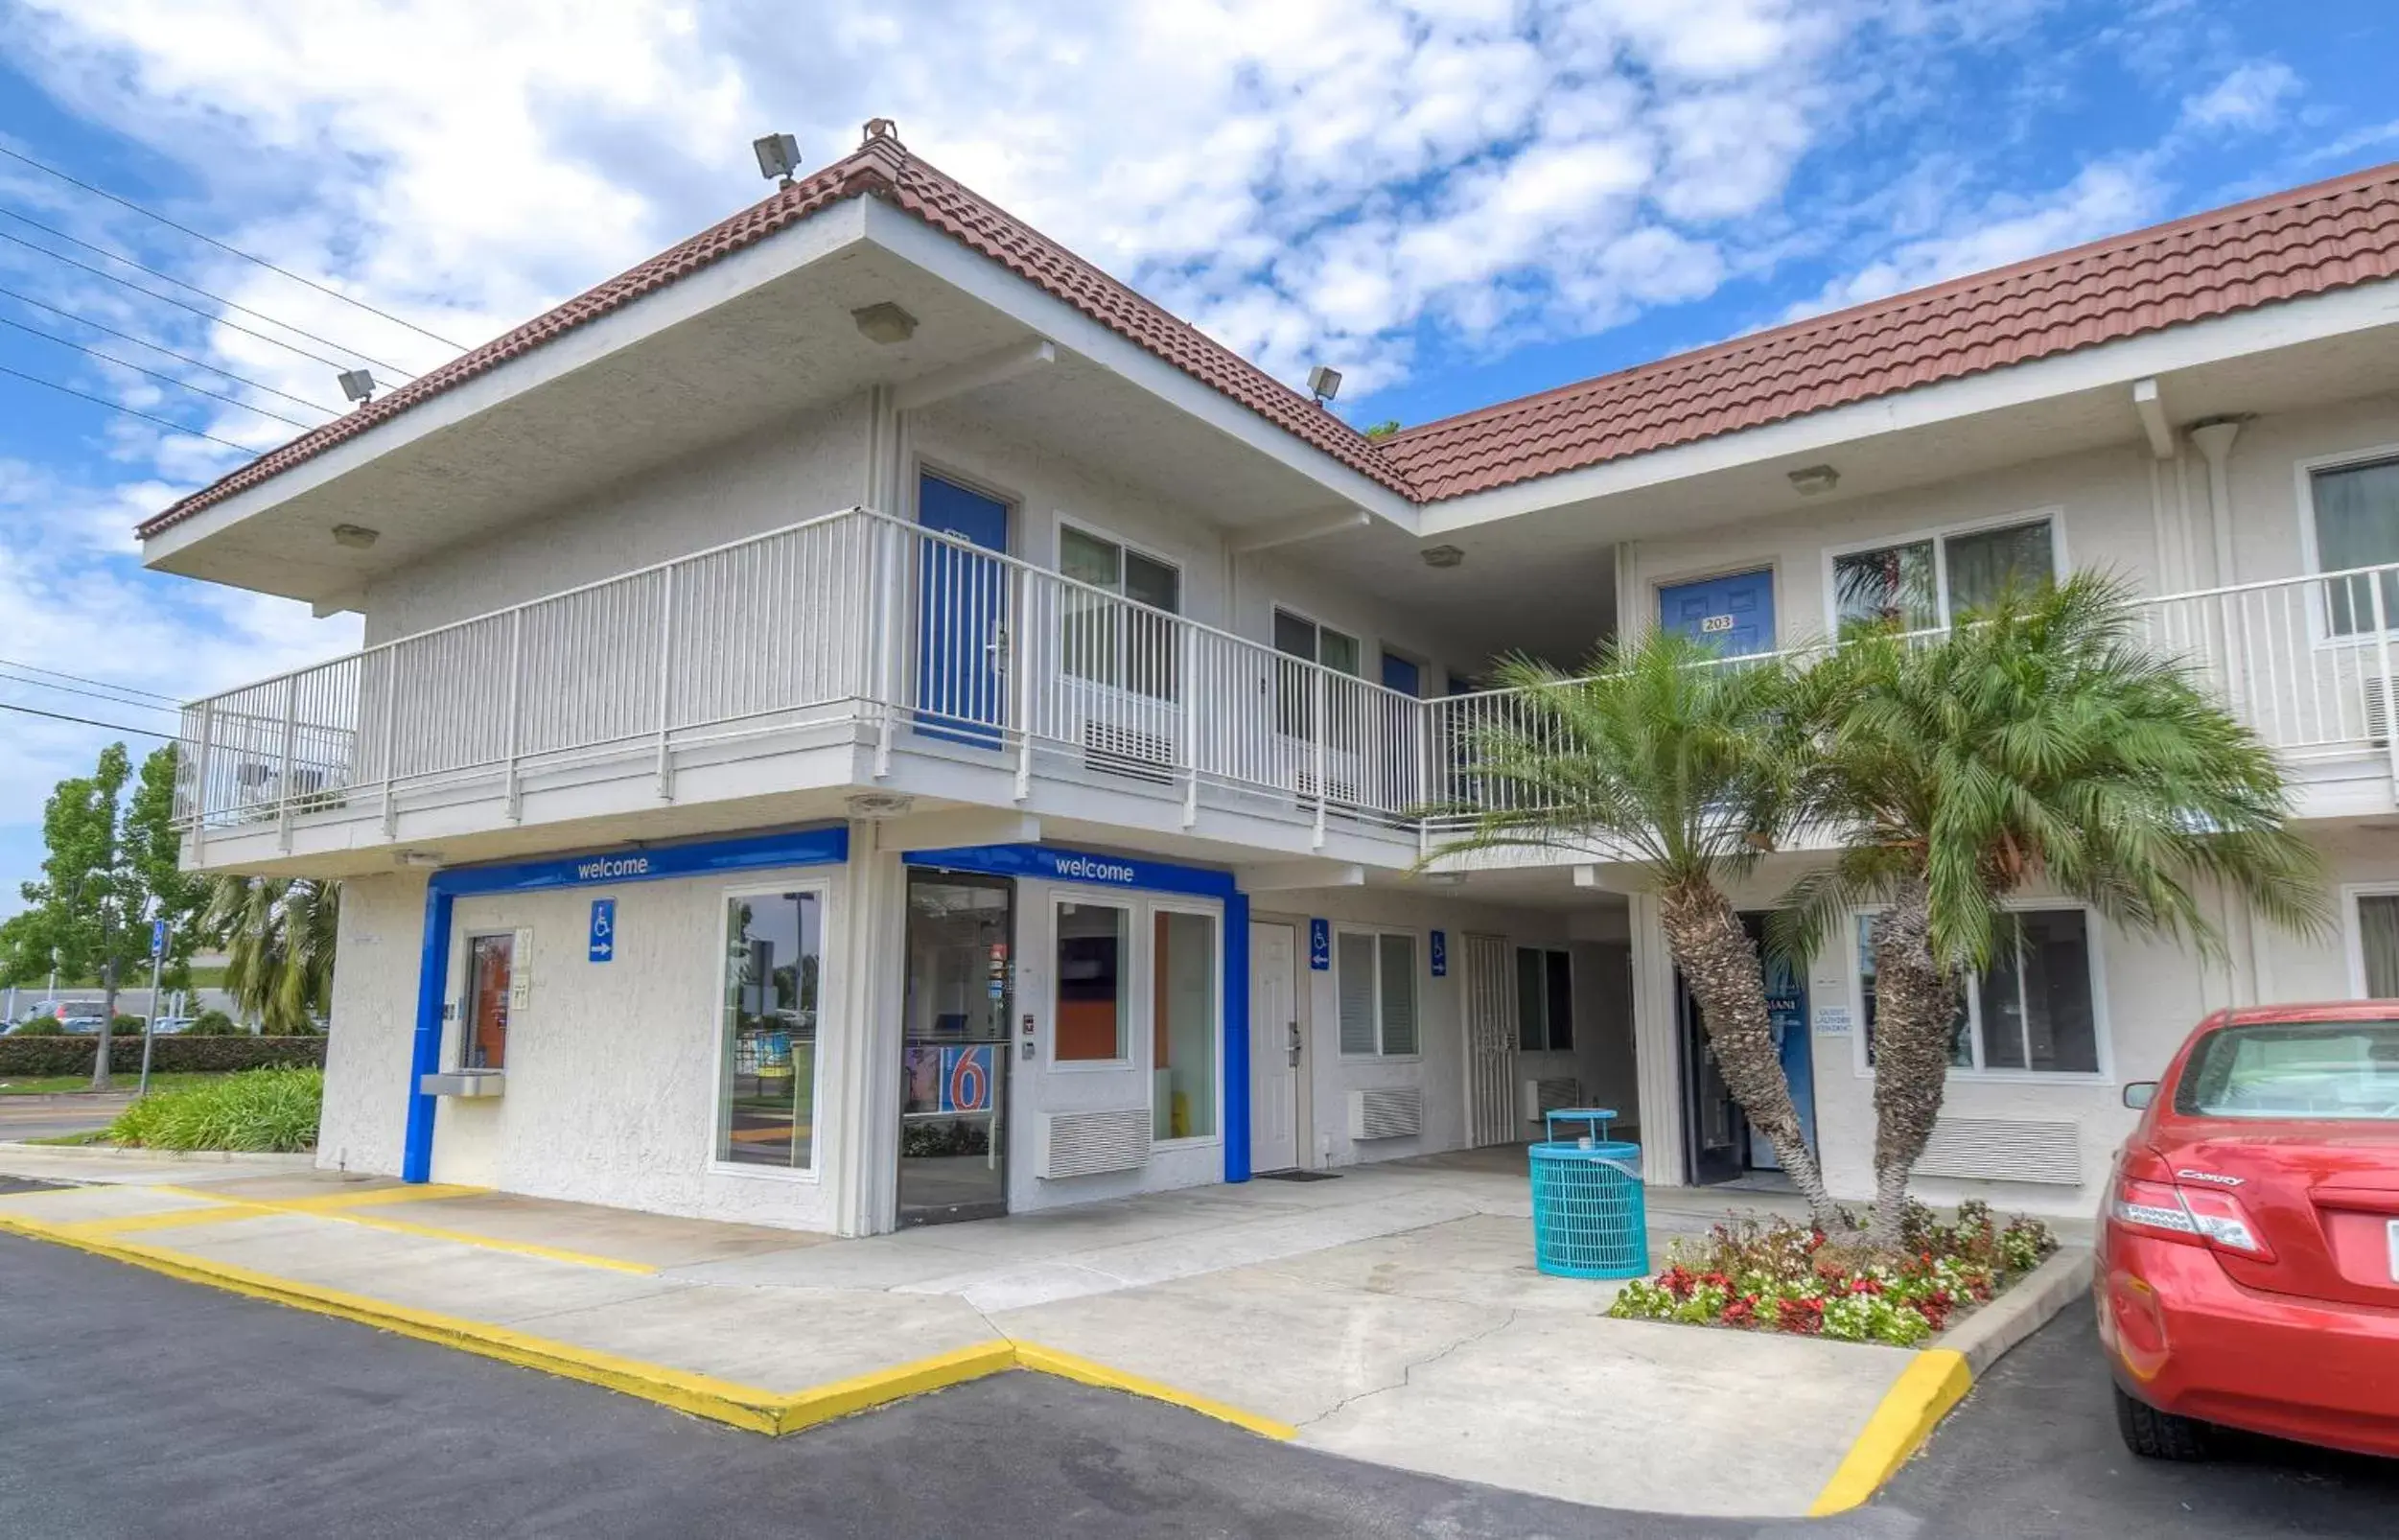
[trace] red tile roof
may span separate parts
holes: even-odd
[[[915,156],[887,133],[813,175],[400,388],[271,452],[174,504],[139,526],[145,538],[300,463],[425,401],[849,198],[875,196],[994,261],[1341,463],[1419,503],[1479,492],[2097,344],[2399,274],[2399,164],[2380,167],[1846,310],[1405,431],[1377,446],[1302,395]]]
[[[1382,444],[1383,454],[1427,502],[1479,492],[2260,306],[2399,275],[2399,165],[2387,165],[1951,281],[1404,431]]]
[[[1357,430],[1189,324],[1183,322],[905,150],[894,134],[871,137],[855,152],[690,239],[329,424],[304,433],[173,504],[137,527],[145,538],[319,455],[428,400],[848,198],[872,195],[949,235],[1345,465],[1404,497],[1410,491]]]

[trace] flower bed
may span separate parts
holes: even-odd
[[[2019,1216],[2001,1225],[1981,1202],[1968,1201],[1946,1225],[1922,1204],[1911,1203],[1903,1224],[1901,1251],[1895,1257],[1875,1257],[1785,1219],[1738,1218],[1716,1225],[1703,1241],[1676,1240],[1669,1248],[1666,1268],[1654,1280],[1626,1284],[1608,1313],[1616,1318],[1662,1320],[1911,1346],[1948,1327],[1957,1316],[1991,1298],[2056,1250],[2059,1244],[2044,1223]]]

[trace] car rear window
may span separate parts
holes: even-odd
[[[2178,1113],[2194,1116],[2399,1120],[2399,1020],[2244,1024],[2221,1029],[2201,1039],[2182,1074],[2174,1097]]]

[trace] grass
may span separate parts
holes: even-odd
[[[86,1073],[61,1076],[30,1077],[0,1080],[0,1097],[83,1092],[90,1090],[90,1076]],[[228,1071],[152,1073],[150,1085],[153,1093],[209,1084],[223,1079]],[[122,1093],[135,1089],[139,1084],[138,1072],[118,1072],[113,1077],[113,1092]]]
[[[323,1072],[312,1067],[278,1066],[210,1077],[210,1083],[156,1093],[127,1108],[105,1132],[110,1143],[174,1151],[297,1152],[314,1148],[321,1106]]]

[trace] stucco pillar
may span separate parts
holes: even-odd
[[[898,1080],[904,989],[905,877],[897,850],[884,849],[881,824],[853,822],[842,922],[840,1004],[841,1045],[834,1080],[826,1179],[834,1183],[833,1206],[838,1232],[852,1235],[879,1233],[894,1227],[897,1202],[897,1157],[900,1098]]]
[[[1643,1179],[1651,1185],[1682,1185],[1689,1179],[1686,1168],[1680,1035],[1675,1011],[1674,974],[1654,897],[1637,893],[1629,898],[1633,1027],[1640,1104]]]

